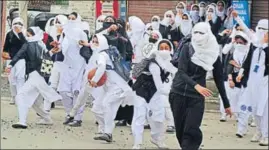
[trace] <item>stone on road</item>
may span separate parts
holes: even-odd
[[[92,140],[97,130],[94,118],[88,107],[84,113],[84,114],[82,127],[73,128],[65,126],[62,124],[65,114],[63,108],[58,107],[52,110],[51,115],[54,122],[54,126],[44,126],[36,125],[35,123],[39,118],[31,108],[28,117],[28,130],[13,129],[11,125],[17,122],[17,110],[15,106],[9,105],[9,101],[1,101],[1,148],[4,149],[73,149],[128,149],[132,148],[133,140],[130,127],[116,127],[113,136],[114,143],[110,144],[103,142]],[[215,113],[206,113],[202,125],[202,129],[204,137],[202,145],[203,149],[259,149],[268,149],[268,147],[261,147],[256,143],[251,143],[250,140],[254,132],[255,128],[249,128],[250,130],[244,138],[240,139],[235,137],[236,123],[233,119],[225,123],[219,123],[219,115]],[[178,145],[175,134],[165,134],[166,138],[165,141],[169,148],[173,149],[177,149]],[[155,149],[156,147],[150,143],[150,131],[145,129],[144,138],[144,147],[148,149]]]

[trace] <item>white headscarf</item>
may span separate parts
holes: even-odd
[[[232,6],[228,8],[226,14],[227,17],[224,22],[224,27],[227,29],[232,29],[233,27],[233,18],[232,13],[233,7]]]
[[[22,32],[25,36],[26,29],[25,31],[24,24],[22,18],[18,17],[14,19],[13,18],[12,25],[12,30],[16,37],[19,38],[18,34],[19,33],[15,32],[15,27],[21,28],[22,30]],[[20,23],[24,26],[18,25],[14,25],[17,23]]]
[[[44,34],[43,30],[39,29],[41,28],[37,26],[35,27],[30,27],[30,29],[32,29],[35,35],[34,35],[31,37],[26,37],[26,38],[28,42],[32,42],[41,41],[43,43],[42,41],[44,36],[42,35]]]
[[[131,44],[132,42],[133,47],[140,41],[143,36],[144,31],[145,27],[145,25],[143,21],[139,18],[135,16],[132,16],[128,18],[128,21],[130,25],[131,30],[131,34],[132,36],[130,38]]]
[[[195,11],[191,9],[194,9],[192,8],[196,6],[196,7],[200,8],[197,4],[193,4],[191,7],[190,15],[194,24],[198,23],[200,18],[199,14],[199,10],[196,11],[195,9]]]
[[[52,21],[55,22],[54,20],[56,19],[53,17],[49,19],[46,24],[45,28],[45,32],[51,36],[54,40],[57,40],[57,29],[55,25],[50,25]]]
[[[144,57],[149,58],[152,54],[157,48],[158,47],[156,47],[158,43],[162,40],[162,36],[160,32],[158,30],[154,30],[151,32],[151,36],[153,34],[157,34],[158,38],[156,43],[149,43],[149,38],[144,40],[145,42],[145,44],[142,49],[141,52]]]
[[[105,36],[101,34],[96,34],[95,36],[97,37],[99,45],[97,46],[95,46],[92,42],[92,41],[90,42],[91,46],[92,49],[94,54],[97,54],[103,50],[105,50],[109,48],[108,42]]]
[[[102,28],[103,26],[104,19],[108,16],[104,15],[101,15],[96,19],[96,23],[95,30],[98,30]]]
[[[164,13],[164,17],[162,21],[161,20],[161,24],[167,27],[172,24],[169,23],[171,22],[169,21],[173,20],[175,21],[175,17],[174,13],[170,10],[169,10]],[[172,26],[172,29],[170,30],[174,30],[176,27],[176,23],[175,22]],[[171,18],[167,18],[166,15],[171,15]]]
[[[208,19],[208,15],[211,14],[213,23],[215,23],[217,19],[216,9],[213,5],[209,5],[206,13],[206,22],[210,21]],[[209,9],[213,9],[213,13],[209,12]]]
[[[56,27],[59,26],[63,26],[68,22],[68,18],[66,16],[62,15],[57,15],[54,20],[54,24]]]
[[[258,23],[255,29],[256,33],[255,31],[255,37],[254,41],[252,41],[254,45],[258,47],[262,46],[262,42],[266,33],[268,32],[268,19],[261,19]],[[264,29],[259,29],[259,28],[263,28]],[[267,30],[262,30],[265,29]]]
[[[234,44],[234,47],[235,49],[233,53],[233,58],[236,62],[242,66],[243,62],[245,59],[247,55],[250,48],[250,40],[246,34],[244,32],[240,31],[236,31],[235,36],[240,36],[246,40],[247,42],[247,44],[246,45],[238,44]]]
[[[155,30],[159,30],[160,22],[160,17],[155,15],[155,17],[154,15],[151,19],[151,23],[153,29]],[[158,21],[156,22],[157,21],[153,22],[152,20],[156,18]]]
[[[80,39],[81,35],[80,30],[83,31],[82,28],[82,24],[80,15],[78,13],[76,20],[68,20],[68,21],[63,27],[63,31],[66,37],[70,38],[68,39],[73,39],[77,41],[82,40]]]
[[[83,21],[81,26],[82,28],[82,30],[86,30],[90,32],[90,27],[88,22],[84,21]]]
[[[182,18],[180,18],[180,15],[179,17],[178,12],[185,13],[187,12],[187,8],[185,3],[183,2],[179,2],[176,7],[177,14],[176,14],[175,18],[175,22],[178,27],[180,24],[180,22]],[[180,4],[182,4],[184,8],[185,9],[181,10],[177,8]]]
[[[202,2],[199,3],[199,16],[201,17],[205,16],[206,11],[206,3],[202,1]],[[203,5],[204,3],[205,7],[201,7],[202,3]]]
[[[181,33],[185,36],[191,33],[191,31],[193,27],[192,20],[188,13],[184,13],[183,15],[187,15],[188,16],[188,20],[182,20],[180,23],[180,29]]]
[[[216,10],[217,16],[222,17],[222,19],[225,15],[226,11],[225,12],[226,5],[224,1],[218,1],[217,4]],[[219,3],[223,3],[224,5],[223,11],[219,11],[218,9],[218,5]]]
[[[207,71],[211,71],[213,69],[213,65],[217,59],[219,55],[219,46],[215,36],[213,34],[210,27],[209,23],[201,22],[195,25],[192,31],[192,34],[191,43],[193,47],[195,52],[191,58],[191,61],[195,64],[199,66],[200,66]],[[205,34],[200,34],[194,32],[200,32]]]

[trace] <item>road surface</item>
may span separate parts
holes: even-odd
[[[65,114],[63,108],[57,108],[52,111],[52,117],[54,121],[54,126],[40,126],[34,125],[38,118],[32,109],[30,110],[28,120],[29,128],[25,130],[16,129],[12,129],[11,124],[17,122],[17,108],[8,104],[8,101],[1,101],[1,149],[128,149],[132,148],[133,140],[130,127],[117,127],[114,132],[113,137],[114,142],[111,145],[104,142],[93,140],[97,127],[94,123],[94,118],[88,107],[84,115],[83,123],[82,127],[73,128],[62,125],[63,119]],[[233,119],[225,123],[219,123],[219,115],[215,113],[206,113],[202,125],[202,130],[204,135],[204,139],[202,145],[202,149],[268,149],[268,147],[261,147],[256,143],[251,143],[250,140],[254,132],[254,128],[250,128],[249,132],[244,138],[240,139],[235,137],[236,123]],[[166,143],[170,149],[178,149],[179,147],[176,138],[174,134],[166,134]],[[150,142],[150,133],[148,129],[144,134],[144,143],[143,147],[147,149],[156,149]]]

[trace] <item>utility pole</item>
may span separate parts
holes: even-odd
[[[28,14],[27,11],[28,13],[28,5],[29,1],[27,0],[22,0],[17,2],[19,2],[19,14],[22,19],[23,19],[25,28],[27,29],[27,23],[28,19],[27,21]]]

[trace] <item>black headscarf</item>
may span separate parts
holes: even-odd
[[[104,19],[103,26],[103,27],[95,32],[95,34],[102,32],[102,31],[107,29],[108,28],[113,24],[117,24],[116,21],[116,19],[112,16],[108,16]],[[109,18],[112,18],[113,20],[113,22],[107,22],[105,21]]]
[[[126,28],[126,24],[125,20],[124,20],[120,18],[118,20],[117,18],[117,22],[116,20],[117,24],[119,24],[118,34],[119,32],[123,37],[128,38],[128,36],[125,29]]]

